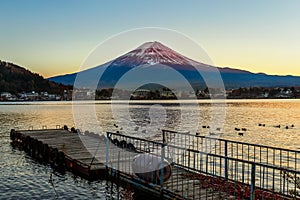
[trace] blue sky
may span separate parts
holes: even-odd
[[[85,0],[0,0],[0,59],[14,62],[31,70],[47,77],[77,71],[80,65],[92,49],[98,44],[113,35],[129,29],[143,27],[161,27],[176,30],[189,36],[205,49],[216,65],[224,67],[226,66],[258,72],[265,72],[271,74],[285,74],[300,75],[300,11],[300,0],[265,0],[249,1],[227,0],[186,1],[166,0],[143,1],[131,0],[125,1]]]

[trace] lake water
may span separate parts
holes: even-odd
[[[180,104],[175,101],[139,101],[128,103],[120,101],[110,105],[110,101],[98,101],[94,104],[90,102],[77,102],[74,108],[71,102],[36,102],[0,103],[0,199],[27,199],[31,198],[48,199],[66,199],[70,198],[91,199],[111,199],[115,198],[126,199],[134,194],[128,192],[127,188],[123,188],[104,180],[90,182],[74,176],[70,173],[62,174],[53,171],[50,166],[38,163],[23,152],[13,148],[10,143],[9,133],[11,128],[20,129],[27,129],[31,127],[38,129],[45,125],[49,128],[54,128],[58,125],[74,126],[83,130],[90,130],[102,135],[107,131],[118,131],[140,137],[159,137],[162,128],[189,131],[196,131],[204,135],[215,133],[221,133],[222,138],[253,143],[299,150],[300,146],[300,100],[228,100],[224,103],[218,101],[214,102],[208,100],[186,101]],[[239,136],[235,128],[246,128],[243,136]],[[48,182],[52,173],[53,185]],[[209,130],[201,126],[210,126]],[[265,124],[265,126],[258,126],[258,124]],[[220,131],[215,129],[220,127]],[[277,128],[278,124],[282,127]]]

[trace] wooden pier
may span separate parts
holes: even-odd
[[[138,178],[129,174],[110,168],[106,166],[106,137],[97,135],[92,133],[86,134],[75,133],[68,130],[60,129],[21,130],[16,130],[12,129],[10,135],[13,144],[18,146],[22,150],[28,153],[33,158],[46,163],[50,163],[53,168],[59,170],[66,170],[89,180],[111,178],[112,181],[116,180],[121,183],[129,184],[136,189],[150,194],[157,197],[163,197],[165,199],[185,199],[179,194],[189,194],[188,188],[193,187],[197,194],[192,194],[204,198],[223,199],[221,193],[215,194],[212,191],[202,190],[200,185],[193,185],[192,179],[189,184],[181,185],[175,193],[170,193],[166,191],[161,191],[160,185],[144,183]],[[182,182],[186,181],[187,177],[183,174],[190,174],[186,170],[174,167],[171,178],[163,185],[170,188],[173,184],[173,181]],[[115,160],[109,159],[110,164],[120,162],[120,160]],[[97,152],[97,158],[94,156],[92,152]],[[121,153],[126,151],[121,149]],[[114,148],[112,143],[111,149]]]
[[[169,144],[166,153],[163,147],[166,143],[162,143],[124,135],[117,133],[107,133],[107,137],[87,132],[83,134],[79,133],[73,128],[69,131],[67,127],[55,129],[25,130],[11,130],[10,136],[13,145],[15,145],[26,152],[35,159],[45,163],[50,163],[53,168],[62,171],[67,170],[74,174],[90,180],[105,179],[131,185],[135,190],[146,192],[153,196],[165,199],[267,199],[298,199],[297,187],[296,183],[291,183],[285,182],[285,177],[298,177],[300,174],[296,169],[300,152],[294,152],[290,150],[279,149],[280,153],[287,151],[289,156],[288,159],[295,166],[295,170],[270,164],[262,164],[258,162],[235,158],[234,155],[228,156],[204,153],[192,147],[185,149],[183,153],[179,147],[173,147]],[[163,155],[168,152],[180,150],[182,155],[180,160],[170,162],[172,174],[165,181],[157,175],[155,182],[143,179],[134,172],[132,165],[137,155],[147,154],[152,147],[153,152],[164,152]],[[231,171],[233,177],[237,177],[242,176],[241,180],[228,177],[228,172],[225,170],[227,166],[236,166]],[[275,191],[275,187],[278,181],[282,187],[281,191],[287,191],[284,193]],[[267,177],[271,175],[264,172],[273,172],[273,176],[278,173],[280,178]],[[161,172],[163,177],[165,168],[154,171],[153,173]],[[232,143],[233,141],[221,140],[219,142]],[[275,152],[275,148],[267,147]],[[263,178],[258,180],[256,175]],[[199,144],[204,143],[202,138]],[[295,194],[290,192],[295,190]],[[161,156],[162,160],[166,158]],[[188,137],[196,137],[192,135]],[[268,181],[272,181],[270,185]],[[228,145],[223,146],[228,148]],[[250,146],[253,144],[246,144]]]
[[[36,159],[42,162],[50,163],[52,167],[58,170],[67,170],[75,174],[91,180],[92,179],[99,179],[106,175],[105,158],[106,139],[95,134],[83,135],[62,129],[42,129],[40,130],[18,130],[20,131],[11,130],[10,136],[12,141],[31,156]],[[101,152],[103,156],[103,162],[99,162],[97,161],[102,158],[95,159],[94,155],[91,154],[91,149],[87,149],[84,143],[87,142],[89,147]]]

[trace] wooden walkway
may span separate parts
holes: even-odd
[[[41,130],[22,130],[11,133],[11,139],[20,146],[34,158],[41,161],[51,163],[52,166],[57,169],[66,169],[77,175],[84,176],[82,177],[89,179],[100,178],[106,173],[105,160],[106,139],[104,137],[100,137],[96,135],[84,135],[61,129],[43,129]],[[97,151],[99,155],[103,155],[103,158],[96,158],[92,153],[93,151]],[[103,162],[99,162],[99,160],[103,160]],[[16,136],[12,136],[13,133]]]
[[[55,168],[59,170],[67,170],[75,174],[91,180],[105,178],[109,178],[113,169],[106,167],[106,137],[90,133],[85,135],[71,132],[67,130],[59,129],[25,130],[20,130],[16,131],[12,129],[10,135],[12,142],[28,153],[34,158],[42,162],[49,163]],[[133,185],[136,189],[148,192],[155,196],[159,196],[163,195],[166,199],[172,198],[181,199],[199,199],[224,199],[225,194],[217,191],[213,191],[209,188],[203,189],[199,181],[194,180],[186,175],[193,174],[190,171],[174,166],[172,175],[169,180],[164,183],[162,192],[160,185],[142,183],[134,174],[129,160],[139,153],[131,153],[131,157],[122,156],[123,155],[128,154],[128,151],[118,148],[118,151],[121,156],[117,160],[116,157],[107,159],[111,166],[119,165],[123,166],[127,169],[116,170],[119,179],[124,182]],[[116,146],[111,143],[109,151],[112,152],[116,150]]]

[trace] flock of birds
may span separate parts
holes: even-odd
[[[244,136],[244,133],[249,130],[248,129],[243,127],[244,128],[240,128],[236,127],[234,129],[237,133],[240,136]],[[295,125],[293,124],[289,125],[276,125],[274,126],[275,125],[271,126],[275,128],[280,128],[291,129],[295,127]],[[208,125],[203,125],[202,128],[205,129],[209,129],[212,128]],[[258,126],[262,127],[266,127],[266,124],[259,123]],[[119,130],[123,130],[123,128],[120,128],[119,127],[117,124],[114,124],[115,129],[116,128],[118,128],[120,129]],[[218,133],[210,132],[208,133],[211,135],[219,135]],[[137,125],[134,129],[134,131],[139,131],[139,127]],[[221,131],[221,128],[216,128],[216,131]],[[140,132],[145,133],[146,133],[146,130],[143,130]],[[118,131],[117,131],[117,133],[121,133]],[[195,134],[198,135],[199,135],[199,133]]]
[[[123,129],[122,127],[119,128],[119,126],[117,124],[113,124],[113,125],[115,128],[119,128],[119,130],[116,131],[117,133],[120,133],[120,131],[122,131]],[[137,126],[133,129],[134,131],[139,131],[139,126]],[[142,133],[146,133],[146,130],[145,129],[141,131]],[[119,131],[119,130],[121,130]]]
[[[241,128],[235,127],[234,129],[237,133],[240,136],[244,136],[244,133],[249,130],[246,128]],[[280,128],[291,129],[295,127],[295,125],[294,124],[290,125],[280,125],[270,126],[276,128]],[[210,126],[203,125],[202,128],[205,129],[210,129]],[[263,124],[259,123],[258,126],[265,127],[266,127],[266,124]],[[210,135],[218,135],[218,134],[213,132],[209,132]],[[216,128],[216,131],[221,131],[221,128]],[[198,132],[196,135],[200,135]]]
[[[279,128],[284,127],[286,129],[294,128],[296,126],[293,124],[289,126],[289,125],[284,126],[280,125],[273,126],[276,128]],[[262,125],[261,123],[257,125],[260,126],[264,127],[267,125],[263,124]]]
[[[236,133],[240,136],[244,136],[244,133],[249,129],[245,128],[241,128],[235,127],[234,130],[238,132]],[[277,128],[281,128],[290,129],[295,127],[295,125],[294,124],[290,125],[276,125],[271,127]],[[258,126],[265,127],[266,127],[266,124],[263,124],[259,123]],[[208,129],[211,127],[209,126],[202,126],[202,128],[206,128]],[[208,134],[212,135],[216,135],[216,133],[211,132]],[[216,128],[216,131],[220,131],[222,129],[220,128]]]

